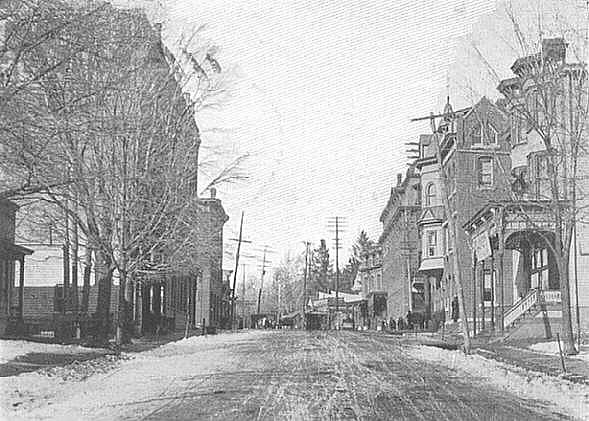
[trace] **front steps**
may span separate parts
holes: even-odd
[[[556,333],[560,333],[562,321],[562,312],[560,304],[543,304],[537,303],[530,310],[521,316],[514,322],[512,326],[506,328],[502,336],[500,326],[496,326],[495,332],[486,333],[490,343],[503,342],[516,342],[524,340],[539,340],[552,338],[556,336]]]

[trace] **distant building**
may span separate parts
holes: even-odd
[[[424,285],[422,277],[417,273],[420,251],[419,245],[420,241],[417,224],[421,209],[421,192],[419,175],[415,171],[415,166],[410,166],[405,175],[398,174],[397,185],[391,189],[390,197],[380,217],[383,229],[379,242],[382,248],[382,267],[383,287],[387,297],[387,315],[396,321],[406,316],[409,311],[424,312]]]
[[[362,277],[362,297],[367,301],[367,322],[371,328],[374,328],[383,322],[388,320],[387,309],[387,292],[383,283],[382,247],[378,245],[369,248],[361,253],[360,258],[359,271]]]

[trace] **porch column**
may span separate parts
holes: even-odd
[[[24,259],[24,255],[19,258],[19,267],[20,265],[19,272],[19,311],[18,315],[21,322],[24,320]]]
[[[482,273],[481,282],[481,305],[482,309],[481,311],[482,313],[481,330],[485,330],[485,296],[484,292],[485,282],[485,262],[483,259],[481,262],[481,275]]]
[[[505,306],[504,297],[504,254],[505,250],[504,237],[504,208],[501,207],[499,217],[498,248],[498,259],[497,275],[501,290],[500,291],[500,301],[501,309],[500,313],[501,333],[504,334],[504,304]]]
[[[495,328],[495,283],[496,279],[495,274],[495,250],[491,248],[491,327],[494,332]]]
[[[477,332],[477,323],[476,316],[477,318],[476,303],[476,294],[477,290],[476,285],[476,276],[477,260],[476,255],[473,251],[472,256],[472,271],[473,293],[473,336],[476,336]]]

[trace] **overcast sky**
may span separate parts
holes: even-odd
[[[220,188],[219,195],[230,217],[225,230],[225,238],[237,236],[240,210],[245,211],[244,235],[260,247],[267,243],[280,252],[302,249],[302,241],[326,238],[330,247],[334,244],[327,223],[328,216],[346,217],[346,231],[342,234],[344,249],[348,248],[361,229],[366,229],[375,240],[380,234],[379,218],[397,174],[406,168],[405,142],[415,140],[419,133],[428,131],[427,124],[409,123],[410,118],[440,111],[447,94],[460,107],[480,93],[493,94],[494,82],[478,70],[473,77],[485,81],[479,85],[460,76],[468,43],[467,37],[474,29],[475,39],[486,41],[496,36],[498,26],[494,20],[495,2],[491,0],[371,1],[346,0],[332,1],[309,0],[279,1],[218,1],[168,0],[166,32],[170,39],[206,23],[207,29],[201,34],[221,47],[218,58],[223,67],[235,69],[236,78],[231,99],[218,111],[200,114],[197,119],[203,134],[203,149],[223,147],[231,154],[252,153],[245,166],[252,177],[247,183]],[[494,55],[507,64],[516,53],[495,48]],[[532,0],[530,10],[533,14],[539,3]],[[467,84],[475,86],[476,95],[469,91]]]

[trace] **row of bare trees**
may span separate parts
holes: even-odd
[[[163,44],[158,25],[152,25],[142,11],[119,9],[101,1],[83,4],[54,0],[28,0],[23,2],[9,2],[0,7],[3,41],[0,52],[4,81],[0,93],[0,171],[3,175],[0,196],[51,208],[49,219],[61,226],[62,236],[71,247],[72,265],[72,310],[88,312],[87,290],[94,255],[98,290],[97,319],[100,325],[98,338],[105,341],[109,333],[113,276],[118,278],[120,295],[117,338],[120,343],[128,331],[134,285],[146,269],[165,271],[174,265],[176,270],[190,270],[190,261],[185,258],[194,254],[194,229],[199,223],[193,211],[197,200],[197,177],[200,140],[194,109],[220,91],[221,69],[210,53],[205,54],[201,64],[190,54],[191,66],[183,66]],[[78,305],[77,267],[82,248],[85,254],[82,307]],[[190,95],[184,92],[189,85],[198,89]],[[228,169],[219,178],[222,182],[227,178]],[[166,255],[164,261],[153,257]],[[187,45],[182,54],[189,54]]]

